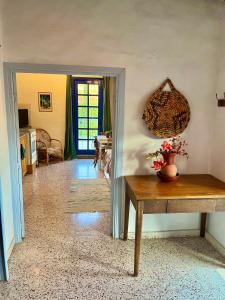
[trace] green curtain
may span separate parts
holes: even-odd
[[[75,159],[76,157],[76,152],[74,142],[72,119],[72,76],[68,75],[67,77],[66,92],[66,123],[65,140],[64,159],[67,160]]]
[[[103,108],[103,130],[104,132],[113,130],[112,129],[111,120],[110,103],[110,77],[104,77],[103,82],[104,93]]]

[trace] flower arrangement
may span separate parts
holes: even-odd
[[[164,158],[165,155],[171,154],[185,156],[188,160],[188,154],[185,149],[185,148],[188,144],[187,143],[182,137],[178,136],[173,138],[168,141],[163,141],[162,145],[161,145],[160,149],[152,153],[149,153],[146,157],[146,159],[149,159],[158,158],[159,155],[161,155],[164,157],[154,160],[153,163],[152,168],[153,168],[157,171],[167,165],[167,163]]]

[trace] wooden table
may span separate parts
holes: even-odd
[[[103,149],[107,148],[106,147],[110,148],[112,145],[112,137],[108,138],[104,135],[101,135],[96,137],[98,142],[99,148],[99,169],[103,168],[102,167],[102,163],[101,159],[102,157],[102,153]]]
[[[210,175],[200,174],[202,175],[182,175],[177,182],[163,183],[155,176],[125,176],[126,191],[125,210],[124,233],[124,240],[127,240],[128,234],[129,210],[131,200],[136,210],[135,240],[134,267],[134,276],[137,276],[139,271],[140,249],[142,225],[143,214],[166,213],[193,213],[197,212],[201,213],[200,236],[205,237],[205,230],[207,213],[225,211],[225,183]]]

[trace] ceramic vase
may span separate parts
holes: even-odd
[[[177,168],[175,164],[175,159],[176,153],[166,153],[162,154],[164,161],[166,164],[165,166],[161,168],[161,172],[163,176],[164,175],[168,177],[176,177],[177,173]]]

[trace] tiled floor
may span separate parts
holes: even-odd
[[[211,246],[206,240],[199,238],[153,239],[142,241],[142,257],[140,277],[136,278],[131,276],[133,265],[133,241],[113,240],[110,236],[109,225],[110,221],[108,213],[78,214],[71,215],[64,213],[65,202],[69,192],[71,178],[94,178],[98,176],[90,160],[79,160],[81,161],[66,162],[39,168],[34,176],[28,176],[24,177],[26,237],[23,243],[15,247],[9,261],[10,281],[6,283],[0,283],[0,299],[10,300],[35,299],[41,300],[48,299],[156,299],[176,299],[181,300],[200,299],[225,300],[225,283],[220,274],[225,266],[225,261]]]

